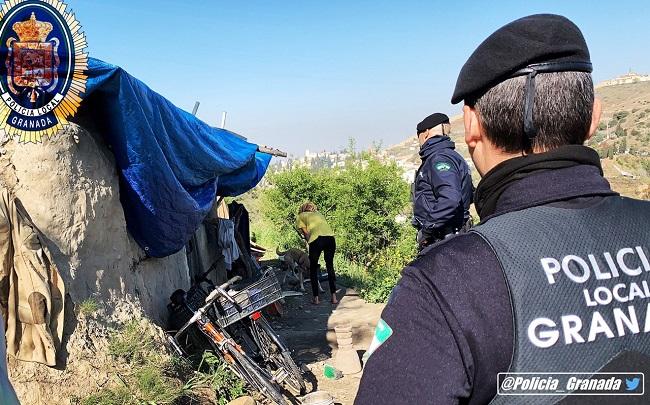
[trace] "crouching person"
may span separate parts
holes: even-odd
[[[313,295],[313,304],[319,304],[318,277],[319,262],[320,256],[324,253],[332,304],[337,304],[338,302],[336,295],[336,278],[334,270],[334,257],[336,249],[336,243],[334,233],[323,215],[317,211],[316,205],[311,202],[306,202],[300,207],[296,225],[299,230],[309,245],[310,274],[310,278]]]

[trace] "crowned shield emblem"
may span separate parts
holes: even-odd
[[[44,137],[51,137],[69,124],[69,119],[76,114],[82,100],[82,94],[86,89],[88,54],[84,51],[87,46],[85,35],[73,12],[60,0],[0,0],[0,112],[0,140],[7,135],[17,137],[20,143],[41,143]]]
[[[28,21],[15,23],[12,27],[20,39],[9,38],[7,42],[8,54],[6,62],[8,87],[11,92],[20,98],[28,98],[30,102],[38,105],[39,98],[56,87],[58,80],[58,72],[59,60],[57,52],[59,43],[57,38],[46,39],[52,29],[52,23],[37,21],[35,13],[32,13]]]

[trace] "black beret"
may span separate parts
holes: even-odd
[[[589,52],[584,38],[580,30],[573,22],[562,16],[550,14],[536,14],[518,19],[500,28],[482,42],[469,58],[461,69],[451,101],[453,105],[467,98],[476,99],[492,87],[509,78],[527,74],[532,70],[540,72],[579,71],[592,72]]]
[[[447,115],[440,113],[435,113],[430,115],[423,120],[417,125],[416,129],[418,133],[437,126],[444,123],[449,123],[449,119]]]

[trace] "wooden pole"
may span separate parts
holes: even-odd
[[[265,146],[262,145],[258,145],[258,151],[264,153],[269,154],[273,156],[280,157],[287,157],[287,153],[283,151]]]

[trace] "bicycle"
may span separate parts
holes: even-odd
[[[305,393],[306,387],[302,373],[292,357],[291,353],[284,340],[275,331],[261,312],[257,311],[251,315],[248,319],[241,322],[243,328],[237,328],[233,334],[248,342],[253,341],[255,346],[243,344],[254,358],[260,358],[260,363],[264,364],[265,368],[273,375],[274,380],[284,384],[295,395],[301,395]]]
[[[238,343],[229,335],[227,331],[207,315],[217,300],[221,298],[236,308],[240,307],[239,303],[225,290],[242,278],[238,276],[217,287],[206,297],[202,306],[195,310],[186,302],[185,297],[179,297],[178,290],[174,293],[172,300],[173,304],[181,304],[192,313],[190,319],[172,335],[168,334],[168,341],[175,351],[181,356],[186,356],[178,340],[195,323],[214,351],[237,376],[245,381],[251,388],[278,405],[289,405],[282,394],[281,387],[269,372],[252,360]]]

